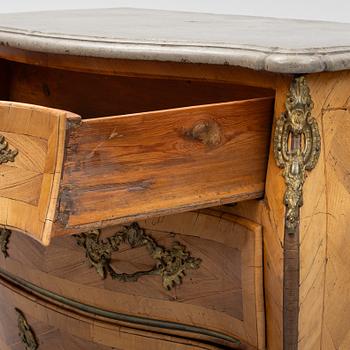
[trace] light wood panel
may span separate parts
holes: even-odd
[[[61,196],[57,226],[61,224],[63,233],[67,230],[109,225],[150,216],[160,215],[228,202],[258,197],[263,193],[265,177],[273,98],[259,98],[243,101],[231,102],[112,117],[85,120],[70,132],[61,188]]]
[[[350,347],[349,305],[350,301],[350,281],[348,272],[350,267],[347,251],[350,242],[348,238],[350,197],[348,182],[348,173],[350,165],[349,141],[350,125],[349,101],[350,73],[345,72],[318,74],[308,76],[308,82],[315,105],[313,115],[318,121],[321,133],[322,151],[318,166],[310,174],[304,187],[304,205],[301,212],[301,267],[299,339],[299,349],[320,349],[325,350],[346,349]]]
[[[312,115],[317,121],[321,135],[321,153],[317,166],[309,173],[304,185],[304,204],[300,212],[300,299],[299,303],[300,307],[299,320],[299,349],[321,349],[321,340],[324,297],[324,272],[326,260],[326,184],[324,164],[324,141],[325,133],[322,122],[322,110],[325,106],[326,98],[329,92],[329,88],[324,82],[322,78],[317,83],[311,76],[307,76],[307,83],[310,88],[310,92],[314,105]]]
[[[167,292],[162,285],[160,276],[144,276],[137,282],[124,283],[109,278],[102,280],[95,270],[90,268],[86,259],[84,250],[77,246],[74,237],[55,238],[49,247],[45,248],[22,234],[13,234],[9,246],[10,259],[1,259],[4,267],[13,274],[48,290],[74,300],[106,310],[135,316],[180,323],[189,326],[201,327],[239,340],[244,344],[260,350],[265,348],[264,306],[262,280],[262,234],[260,225],[247,220],[217,211],[206,210],[199,212],[191,212],[143,221],[139,223],[161,246],[170,247],[175,240],[184,245],[193,257],[202,259],[200,268],[195,270],[187,269],[182,284]],[[113,254],[112,267],[119,272],[131,272],[150,269],[154,263],[145,248],[124,248]],[[225,341],[218,337],[192,332],[191,337],[223,343],[230,347],[236,347],[234,342]],[[103,236],[108,237],[119,228],[115,227],[103,230]],[[188,333],[177,331],[178,335],[189,337]],[[128,326],[141,328],[137,322]],[[169,332],[167,327],[159,332]]]
[[[58,184],[60,180],[64,149],[66,118],[74,118],[74,115],[61,111],[23,104],[16,104],[9,102],[0,102],[0,134],[4,136],[9,145],[9,149],[16,149],[18,153],[13,162],[1,163],[0,194],[0,224],[7,227],[13,227],[21,230],[46,243],[48,242],[48,233],[50,233],[54,216],[58,191]]]

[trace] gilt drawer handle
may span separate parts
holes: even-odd
[[[15,149],[11,150],[9,147],[8,143],[3,135],[0,134],[0,164],[6,163],[9,162],[13,162],[18,153],[19,152]]]
[[[15,310],[17,314],[18,320],[19,337],[24,345],[26,350],[34,350],[38,349],[39,346],[34,333],[28,323],[24,315],[20,310],[16,308]]]
[[[3,228],[1,228],[0,231],[0,249],[6,259],[8,256],[8,245],[11,234],[11,231],[7,229]]]
[[[169,290],[175,286],[181,284],[187,269],[198,269],[202,259],[192,257],[183,245],[175,241],[171,248],[167,249],[158,245],[152,237],[146,234],[144,230],[136,222],[129,226],[125,226],[122,230],[110,237],[105,239],[100,239],[101,230],[94,230],[74,236],[77,240],[77,244],[85,249],[88,260],[91,266],[95,268],[99,275],[104,279],[108,274],[114,279],[124,282],[130,282],[137,281],[141,276],[152,275],[160,275],[162,278],[162,284],[165,289]],[[132,248],[146,246],[151,257],[155,260],[155,264],[153,268],[147,271],[139,271],[131,274],[123,273],[118,273],[112,268],[111,263],[112,253],[118,251],[121,243],[126,243]]]

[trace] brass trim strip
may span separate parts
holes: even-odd
[[[241,344],[240,340],[215,331],[209,330],[205,328],[185,325],[180,323],[146,318],[146,317],[126,315],[126,314],[114,312],[84,304],[62,296],[33,284],[18,277],[14,276],[1,268],[0,269],[0,277],[26,291],[65,305],[77,310],[91,314],[93,318],[96,315],[113,320],[125,322],[158,328],[172,330],[181,331],[194,334],[198,334],[220,339],[226,341],[231,342],[237,345]]]

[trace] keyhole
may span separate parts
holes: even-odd
[[[305,144],[305,138],[303,134],[295,134],[291,132],[290,132],[288,136],[288,149],[290,153],[293,153],[293,151],[300,150],[304,148]]]

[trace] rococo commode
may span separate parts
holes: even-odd
[[[107,9],[8,14],[0,16],[0,350],[212,350],[217,349],[320,350],[346,350],[350,348],[350,234],[350,24],[333,23],[131,9]]]

